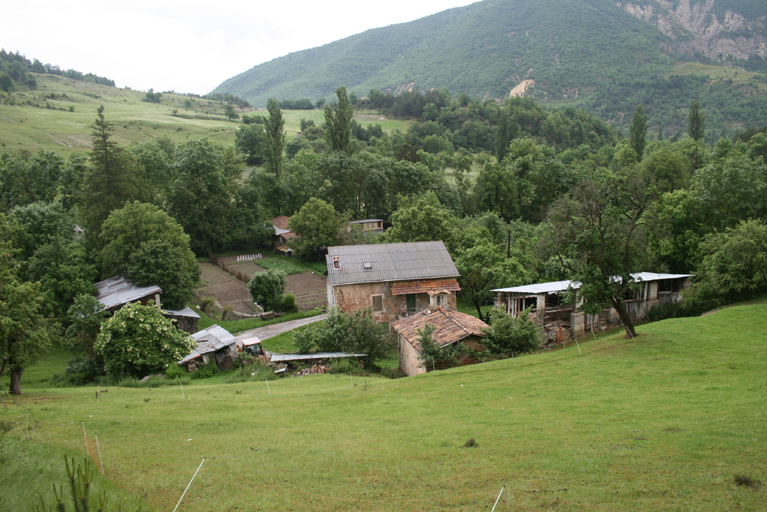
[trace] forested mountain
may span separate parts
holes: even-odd
[[[340,83],[361,97],[373,89],[395,92],[417,89],[447,88],[450,92],[501,99],[524,81],[529,85],[525,94],[540,101],[582,107],[618,124],[625,124],[638,103],[645,105],[651,126],[662,126],[670,133],[684,131],[686,113],[692,99],[700,99],[713,122],[729,130],[760,124],[767,116],[767,60],[767,3],[745,0],[695,0],[616,2],[605,0],[485,0],[465,7],[452,9],[408,23],[371,30],[320,47],[291,54],[257,66],[224,82],[214,92],[235,94],[261,106],[270,98],[329,98]],[[724,63],[744,69],[722,67]]]

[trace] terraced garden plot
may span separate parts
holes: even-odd
[[[194,289],[195,296],[199,299],[203,297],[210,296],[216,298],[221,307],[228,304],[232,305],[235,312],[247,314],[256,314],[251,298],[245,283],[219,267],[206,262],[199,263],[201,271],[201,282],[202,286]]]

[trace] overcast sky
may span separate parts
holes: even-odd
[[[173,91],[202,94],[208,93],[225,80],[256,65],[293,52],[322,45],[369,29],[410,21],[451,8],[470,4],[477,0],[391,0],[372,2],[345,0],[310,1],[306,0],[227,0],[211,1],[191,0],[68,0],[5,0],[0,14],[0,47],[10,52],[20,52],[28,58],[113,79],[118,87],[127,86],[137,90]]]

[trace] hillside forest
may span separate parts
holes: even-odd
[[[681,137],[648,132],[645,109],[637,104],[627,134],[582,109],[548,109],[528,98],[510,98],[502,103],[439,90],[391,95],[374,89],[363,99],[340,86],[333,101],[324,106],[323,121],[302,120],[300,136],[288,140],[280,101],[269,99],[266,110],[239,116],[236,99],[229,97],[230,122],[237,126],[233,145],[202,138],[175,142],[163,135],[128,145],[117,144],[109,111],[102,107],[93,114],[90,151],[64,154],[45,149],[0,156],[0,334],[3,369],[12,375],[12,390],[18,393],[23,369],[52,345],[63,342],[82,357],[77,365],[94,363],[88,356],[99,323],[92,282],[123,273],[140,285],[151,283],[162,287],[164,306],[177,309],[192,302],[191,290],[200,275],[195,256],[261,247],[273,234],[269,219],[281,214],[291,217],[289,226],[299,237],[293,248],[298,258],[322,262],[324,248],[332,245],[443,240],[460,270],[462,294],[475,305],[479,317],[494,288],[565,279],[580,279],[584,310],[609,302],[620,311],[622,301],[633,293],[632,272],[649,271],[696,274],[696,283],[683,302],[655,316],[692,314],[767,291],[767,202],[767,133],[760,127],[709,143],[716,130],[698,101],[689,105],[687,133]],[[355,122],[354,109],[413,120],[405,132]],[[343,227],[347,221],[367,218],[385,220],[392,227],[376,238]],[[627,335],[637,334],[627,322]]]

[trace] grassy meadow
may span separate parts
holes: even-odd
[[[224,103],[172,93],[163,93],[160,104],[142,101],[146,92],[112,87],[50,75],[34,75],[38,84],[37,90],[24,92],[0,93],[0,154],[16,155],[21,151],[36,152],[40,149],[66,154],[76,151],[89,151],[91,144],[91,126],[101,105],[105,106],[105,116],[115,127],[114,140],[124,146],[166,136],[176,143],[206,137],[210,140],[225,145],[234,145],[235,134],[242,124],[241,120],[231,121],[224,116]],[[304,118],[313,120],[318,124],[324,122],[322,110],[285,111],[283,113],[288,140],[293,139],[300,130],[300,120]],[[407,130],[408,122],[383,119],[379,116],[360,112],[354,117],[362,124],[380,124],[385,131]],[[265,109],[248,109],[240,115],[266,115]],[[193,103],[188,109],[183,106],[187,98]]]
[[[491,510],[502,486],[507,486],[495,510],[664,510],[668,511],[763,510],[767,499],[767,354],[766,303],[729,308],[698,318],[676,319],[640,326],[637,339],[623,340],[621,330],[565,349],[397,380],[329,375],[227,384],[195,380],[182,388],[104,388],[97,402],[95,387],[52,389],[28,382],[22,398],[4,398],[0,418],[14,427],[5,437],[0,510],[33,510],[37,493],[50,497],[51,480],[64,482],[62,452],[84,458],[86,429],[88,456],[98,465],[97,435],[105,476],[94,483],[131,507],[143,500],[145,509],[172,510],[198,466],[206,460],[178,510]],[[735,484],[736,475],[750,479],[754,487]]]

